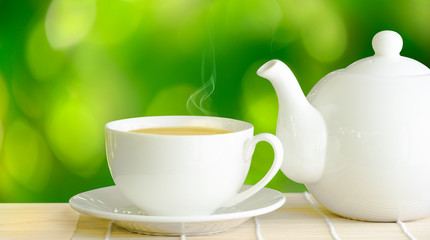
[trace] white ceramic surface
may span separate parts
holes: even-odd
[[[286,151],[282,171],[291,179],[305,184],[314,197],[331,211],[349,218],[376,221],[404,221],[422,218],[430,215],[430,70],[424,65],[412,59],[400,56],[402,41],[400,35],[392,31],[382,31],[374,36],[372,43],[376,55],[358,61],[343,69],[332,72],[319,81],[306,98],[292,72],[285,64],[277,60],[270,61],[261,67],[257,73],[271,81],[278,95],[279,107],[277,135],[281,140]]]
[[[191,216],[202,215],[209,215],[222,206],[230,206],[235,205],[259,191],[276,175],[282,163],[283,151],[281,143],[275,135],[264,133],[253,136],[253,126],[246,122],[226,118],[195,116],[158,116],[127,119],[111,122],[106,125],[106,145],[108,162],[113,179],[120,190],[132,203],[151,215],[187,215]],[[266,175],[257,184],[245,191],[237,194],[243,184],[248,173],[252,157],[256,144],[261,141],[266,141],[271,144],[275,152],[275,156],[272,166]],[[209,135],[164,135],[135,133],[127,131],[141,128],[160,127],[171,127],[173,126],[187,126],[210,127],[229,130],[233,133]]]
[[[116,224],[130,231],[139,233],[155,235],[179,235],[183,234],[190,235],[198,235],[209,234],[226,231],[239,225],[252,217],[257,216],[271,212],[282,206],[285,201],[285,196],[281,193],[272,189],[264,188],[259,191],[254,195],[242,202],[232,207],[218,209],[214,214],[207,216],[199,216],[195,217],[187,216],[149,216],[129,202],[121,193],[116,186],[97,189],[76,195],[70,199],[70,206],[79,212],[106,219],[110,219]],[[244,189],[251,187],[244,185]]]

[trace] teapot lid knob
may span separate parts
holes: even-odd
[[[338,71],[338,73],[346,73],[379,76],[388,76],[392,77],[425,75],[430,74],[430,69],[422,63],[410,58],[401,56],[400,52],[403,46],[403,42],[401,37],[397,32],[386,30],[377,33],[372,40],[372,46],[376,55],[361,59],[353,63],[343,70],[346,71]]]
[[[372,46],[375,52],[375,56],[399,56],[402,49],[403,43],[401,36],[396,32],[387,30],[379,32],[373,37],[372,42]]]

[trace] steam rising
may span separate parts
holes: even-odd
[[[215,113],[207,109],[207,107],[210,103],[210,97],[213,93],[215,89],[216,77],[215,52],[214,47],[211,40],[209,50],[205,50],[203,54],[202,61],[201,74],[201,78],[203,83],[202,86],[193,93],[191,95],[187,101],[187,110],[193,115],[216,115]]]

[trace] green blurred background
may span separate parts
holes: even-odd
[[[140,0],[132,1],[110,0],[0,0],[0,202],[66,202],[72,196],[80,192],[113,184],[106,162],[104,147],[104,124],[110,121],[123,118],[158,115],[210,115],[240,119],[253,123],[257,133],[266,132],[275,133],[278,103],[275,93],[269,82],[257,76],[254,72],[266,61],[275,58],[282,60],[288,64],[296,75],[305,93],[321,78],[331,71],[345,67],[356,60],[372,55],[371,40],[374,34],[381,30],[395,30],[402,35],[404,42],[402,54],[430,66],[430,0],[382,0],[378,1],[304,0]],[[256,183],[270,167],[273,153],[269,145],[261,142],[257,148],[246,184]],[[280,172],[268,187],[285,192],[305,191],[304,186],[290,181]]]

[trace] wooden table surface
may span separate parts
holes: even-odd
[[[128,232],[121,228],[113,226],[107,237],[110,221],[93,217],[88,215],[80,214],[72,209],[67,203],[32,203],[28,204],[6,203],[0,203],[0,240],[26,239],[33,240],[68,239],[79,240],[110,239],[114,240],[137,239],[148,239],[167,240],[180,239],[180,237],[159,237],[136,234]],[[334,239],[323,216],[313,208],[301,193],[288,193],[285,205],[276,211],[258,217],[257,220],[260,224],[260,238],[267,240],[307,239]],[[319,206],[332,224],[339,239],[388,239],[392,240],[401,239],[405,240],[410,239],[430,240],[430,218],[404,223],[410,236],[406,234],[398,223],[379,223],[363,222],[345,219],[330,213],[326,210]],[[258,239],[255,220],[253,217],[238,227],[227,232],[204,236],[187,236],[186,239],[200,240],[217,239],[237,240],[242,239]]]

